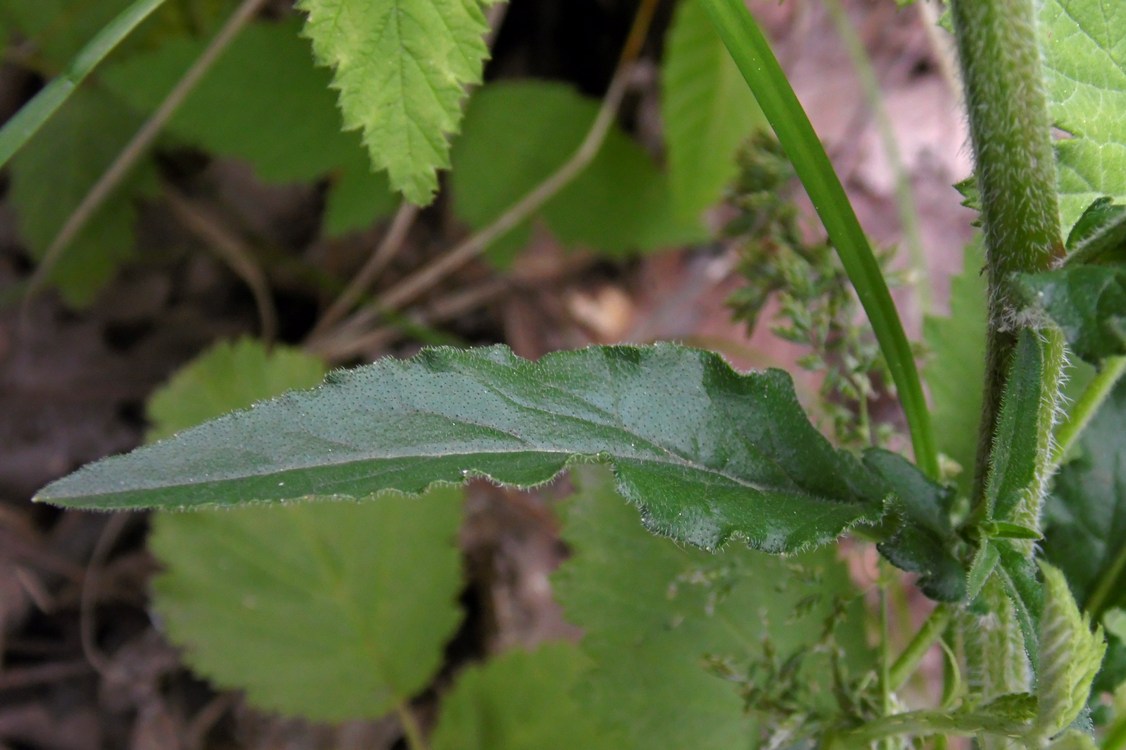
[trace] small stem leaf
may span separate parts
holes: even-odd
[[[853,525],[877,523],[893,488],[846,452],[835,450],[803,415],[788,374],[778,370],[738,375],[718,355],[671,345],[649,347],[597,347],[548,355],[538,363],[520,359],[504,346],[476,350],[428,349],[409,361],[385,360],[353,371],[332,373],[319,389],[291,394],[229,415],[156,444],[94,464],[45,488],[37,499],[77,508],[199,507],[329,496],[361,497],[390,490],[417,494],[435,483],[459,483],[474,475],[509,485],[527,487],[549,481],[572,462],[598,460],[614,467],[620,494],[639,506],[650,529],[696,545],[713,548],[736,534],[755,547],[774,552],[792,552],[831,541]]]
[[[1062,572],[1049,564],[1042,562],[1040,566],[1043,574],[1045,597],[1039,632],[1040,667],[1037,684],[1038,714],[1035,731],[1043,740],[1053,737],[1071,724],[1086,704],[1092,684],[1107,649],[1101,626],[1092,633],[1088,616],[1081,615]]]
[[[1046,480],[1046,468],[1050,462],[1050,446],[1057,394],[1055,387],[1057,378],[1048,370],[1062,358],[1061,345],[1058,334],[1052,330],[1039,333],[1026,330],[1021,333],[1014,351],[998,417],[985,493],[987,522],[999,522],[1026,529],[1028,534],[1039,535],[1040,511]],[[1025,543],[1026,552],[1031,550],[1031,544]]]

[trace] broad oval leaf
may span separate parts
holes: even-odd
[[[442,487],[422,498],[388,497],[377,503],[334,503],[240,508],[229,511],[162,516],[149,545],[168,569],[153,581],[155,609],[168,636],[184,649],[188,664],[221,687],[244,690],[254,706],[322,722],[381,717],[423,689],[441,665],[443,645],[453,636],[462,617],[456,602],[462,575],[456,536],[461,519],[461,491]]]
[[[1031,305],[1049,315],[1063,332],[1072,350],[1085,361],[1097,363],[1109,357],[1126,355],[1126,265],[1117,264],[1109,266],[1069,266],[1041,273],[1020,275],[1017,282],[1018,288]]]
[[[386,360],[353,371],[332,373],[318,390],[294,393],[224,417],[133,453],[95,463],[45,488],[37,499],[79,508],[194,507],[324,496],[357,497],[388,490],[418,493],[436,482],[458,482],[475,475],[520,488],[547,482],[573,461],[603,460],[614,467],[619,492],[641,508],[650,529],[700,546],[713,547],[738,534],[754,547],[787,553],[832,540],[853,525],[874,523],[883,515],[887,484],[848,453],[836,450],[808,423],[784,371],[737,374],[716,354],[670,345],[647,347],[597,347],[553,354],[536,363],[518,358],[503,346],[475,350],[429,349],[408,361]]]

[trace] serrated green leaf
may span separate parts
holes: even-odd
[[[154,582],[154,607],[172,641],[183,648],[189,665],[222,687],[244,689],[255,706],[320,720],[379,717],[421,690],[441,662],[442,648],[461,618],[455,603],[461,581],[460,558],[454,540],[460,519],[460,493],[446,488],[421,499],[395,497],[368,504],[342,503],[244,508],[226,512],[155,515],[150,546],[165,570]],[[320,379],[324,363],[295,350],[276,347],[268,353],[260,342],[245,340],[232,344],[221,343],[188,365],[150,400],[149,411],[157,435],[170,434],[211,416]]]
[[[468,476],[485,475],[501,483],[524,487],[548,481],[574,461],[598,459],[614,466],[621,494],[642,508],[650,529],[700,546],[715,547],[734,534],[767,551],[790,552],[831,541],[853,525],[878,521],[891,488],[846,452],[834,450],[801,413],[789,375],[777,370],[740,375],[715,354],[669,345],[647,347],[597,347],[548,355],[538,362],[523,361],[503,346],[475,350],[429,349],[409,361],[386,360],[348,372],[333,372],[320,389],[289,395],[225,417],[152,446],[93,464],[41,491],[39,500],[86,508],[215,506],[316,496],[360,496],[391,489],[416,493],[436,482],[460,482]]]
[[[737,168],[735,154],[741,143],[754,131],[767,126],[763,115],[699,0],[687,0],[680,4],[668,33],[662,71],[662,114],[667,152],[669,179],[677,210],[683,215],[693,216],[717,202],[727,184],[734,178]]]
[[[757,689],[810,710],[824,710],[831,704],[832,672],[827,650],[814,649],[837,603],[848,603],[835,617],[836,642],[849,655],[846,669],[855,676],[871,665],[871,655],[864,638],[864,610],[844,569],[831,549],[783,560],[732,545],[715,555],[680,546],[644,533],[637,521],[637,513],[614,494],[611,480],[603,472],[581,472],[578,491],[565,508],[564,537],[574,551],[553,579],[568,619],[584,628],[583,648],[596,665],[581,683],[577,698],[586,711],[605,724],[621,728],[623,750],[715,750],[758,746],[758,734],[775,731],[782,720],[755,722],[764,702],[740,691]]]
[[[451,183],[456,214],[474,229],[488,225],[572,157],[596,117],[598,104],[562,84],[542,82],[493,83],[478,90],[468,106],[462,134],[453,146]],[[614,127],[589,167],[545,205],[539,216],[563,243],[583,246],[615,256],[702,240],[708,237],[695,217],[681,217],[675,209],[668,178],[660,172],[643,149]],[[506,265],[527,241],[530,223],[525,223],[494,244],[488,255],[498,265]]]
[[[443,645],[453,634],[461,617],[455,602],[461,583],[460,555],[454,543],[461,516],[460,490],[444,487],[422,498],[384,497],[378,502],[309,504],[161,516],[149,545],[168,570],[154,581],[155,608],[169,637],[186,650],[185,657],[193,668],[221,687],[242,689],[255,706],[320,721],[380,717],[422,689],[440,665]]]
[[[581,709],[573,694],[584,671],[590,667],[589,661],[575,645],[567,643],[540,645],[534,652],[514,650],[493,658],[481,666],[470,667],[459,675],[453,690],[443,698],[440,717],[429,746],[435,750],[615,750],[621,747],[605,728],[595,724],[593,717]]]
[[[139,126],[139,120],[102,90],[87,86],[77,91],[11,161],[12,186],[9,194],[21,236],[35,259],[42,258],[58,231]],[[68,246],[48,276],[71,306],[87,305],[115,272],[119,264],[133,256],[134,201],[150,187],[153,174],[151,162],[143,160],[130,177],[107,200]]]
[[[931,396],[933,425],[939,450],[958,464],[961,470],[955,478],[960,494],[968,498],[972,487],[978,428],[981,414],[982,388],[977,384],[984,384],[984,360],[987,323],[987,295],[986,280],[981,271],[984,265],[984,248],[979,234],[965,249],[963,271],[951,280],[950,317],[927,316],[923,325],[924,337],[930,353],[925,370],[927,386]]]
[[[1097,363],[1106,358],[1126,354],[1126,265],[1100,266],[1070,265],[1060,269],[1036,274],[1021,274],[1016,285],[1028,304],[1045,312],[1062,330],[1072,351],[1087,362]]]
[[[247,160],[262,179],[273,182],[312,180],[340,168],[368,172],[362,145],[355,133],[343,133],[330,86],[331,74],[313,65],[309,42],[299,36],[298,22],[254,23],[243,30],[174,114],[166,129],[176,137],[214,153]],[[202,52],[207,41],[181,38],[107,68],[101,76],[114,92],[141,112],[151,112]]]
[[[1103,196],[1111,196],[1119,202],[1126,202],[1126,122],[1122,115],[1126,104],[1126,4],[1101,0],[1045,0],[1039,4],[1039,29],[1050,110],[1056,125],[1071,136],[1056,143],[1059,174],[1061,220],[1064,227],[1071,227],[1091,202]]]
[[[1089,618],[1080,613],[1063,573],[1052,565],[1042,562],[1040,566],[1043,575],[1045,598],[1040,624],[1039,641],[1040,665],[1037,682],[1038,713],[1035,732],[1043,739],[1053,737],[1071,724],[1086,704],[1092,684],[1106,649],[1101,627],[1092,634]]]
[[[1070,232],[1066,244],[1069,253],[1067,263],[1097,263],[1126,261],[1126,205],[1114,204],[1111,198],[1104,196],[1093,203],[1086,209]]]
[[[411,202],[422,205],[430,202],[438,186],[437,170],[449,166],[447,137],[458,130],[465,86],[481,82],[483,63],[488,53],[483,37],[488,27],[479,0],[300,0],[297,6],[308,15],[305,28],[319,62],[335,69],[332,86],[339,92],[339,102],[346,130],[359,129],[374,167],[388,172],[390,184]]]
[[[256,401],[280,394],[290,389],[311,387],[322,381],[326,368],[321,360],[293,349],[278,346],[268,351],[260,342],[250,339],[242,339],[232,343],[220,342],[177,372],[169,382],[150,397],[147,410],[152,426],[147,437],[150,442],[168,437],[177,432],[236,409],[248,407]]]

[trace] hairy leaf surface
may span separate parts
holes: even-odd
[[[177,372],[171,380],[150,397],[147,410],[152,426],[147,437],[149,441],[162,439],[233,410],[247,407],[260,400],[281,394],[290,389],[311,387],[322,381],[326,368],[321,360],[294,349],[278,346],[268,351],[262,343],[251,339],[242,339],[235,342],[220,342]]]
[[[614,496],[612,480],[602,472],[585,469],[577,475],[579,490],[565,508],[564,536],[574,552],[553,579],[568,619],[584,628],[583,649],[595,663],[576,693],[583,708],[603,723],[623,730],[622,750],[719,750],[759,746],[760,731],[768,736],[791,716],[756,714],[770,703],[826,710],[831,703],[832,671],[826,650],[811,648],[828,630],[847,655],[843,668],[855,677],[871,665],[871,654],[865,641],[863,604],[833,550],[828,548],[785,560],[732,545],[713,555],[648,535],[637,522],[637,513]]]
[[[451,180],[456,214],[475,229],[491,223],[568,160],[582,142],[597,114],[598,104],[562,84],[540,82],[490,84],[477,92],[468,106],[463,131],[454,146]],[[590,166],[546,204],[538,216],[561,241],[616,255],[703,240],[707,236],[694,216],[681,217],[675,209],[668,178],[662,174],[644,150],[617,128],[612,128]],[[499,265],[508,264],[530,235],[528,222],[495,243],[488,256]]]
[[[481,0],[300,0],[298,7],[307,13],[306,29],[318,61],[335,69],[332,86],[339,92],[339,103],[346,129],[359,129],[374,166],[388,172],[391,186],[417,205],[429,203],[438,186],[436,170],[449,166],[447,137],[458,130],[465,86],[480,82],[487,50],[483,37],[487,27]]]
[[[154,580],[154,605],[171,640],[183,648],[190,666],[221,686],[246,690],[250,701],[260,707],[320,720],[379,717],[420,690],[440,664],[443,647],[461,619],[455,601],[461,584],[460,559],[454,540],[460,519],[459,492],[448,488],[421,499],[394,497],[379,503],[269,506],[200,513],[162,513],[154,516],[151,547],[165,570]],[[268,353],[260,342],[245,340],[232,344],[220,343],[190,364],[150,400],[149,411],[157,435],[169,434],[258,399],[319,381],[324,366],[319,360],[297,351],[278,347]]]
[[[755,547],[786,553],[831,541],[852,525],[878,521],[892,489],[848,453],[833,449],[803,415],[788,374],[777,370],[739,375],[715,354],[668,345],[648,347],[597,347],[548,355],[538,363],[520,359],[503,346],[474,350],[430,349],[407,361],[385,360],[353,371],[332,373],[323,387],[282,397],[230,415],[134,453],[101,461],[43,489],[38,499],[82,508],[188,507],[326,496],[358,497],[385,490],[420,492],[435,482],[458,482],[476,474],[522,488],[548,481],[575,460],[602,460],[614,466],[620,493],[641,508],[651,529],[700,546],[714,547],[735,533]]]
[[[1057,143],[1061,217],[1064,228],[1071,227],[1093,200],[1110,195],[1120,203],[1126,201],[1126,125],[1122,114],[1126,109],[1126,4],[1101,0],[1044,0],[1039,6],[1039,24],[1050,110],[1056,125],[1071,136]]]
[[[734,178],[737,168],[735,157],[737,148],[755,129],[767,126],[762,113],[699,0],[689,0],[680,4],[668,34],[662,72],[662,115],[667,149],[669,178],[678,211],[689,217],[717,202],[725,186]]]
[[[429,744],[434,750],[620,750],[621,746],[605,727],[598,726],[589,712],[584,712],[574,694],[582,674],[590,665],[588,658],[572,643],[541,644],[533,653],[516,650],[492,658],[483,665],[469,667],[459,674],[453,690],[443,698],[439,721]]]
[[[1041,563],[1044,584],[1045,598],[1039,633],[1040,668],[1037,677],[1038,714],[1035,731],[1043,740],[1056,735],[1072,723],[1087,703],[1092,683],[1102,661],[1106,646],[1101,626],[1092,633],[1088,616],[1080,612],[1062,572],[1050,564]]]

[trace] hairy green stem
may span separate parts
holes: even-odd
[[[867,315],[893,378],[910,431],[916,463],[930,478],[938,477],[937,450],[915,360],[878,262],[822,145],[761,30],[741,0],[703,0],[703,4],[725,45],[750,88],[808,194],[818,214]]]
[[[985,390],[975,472],[974,499],[981,503],[999,405],[1018,328],[1022,325],[1021,308],[1010,287],[1014,273],[1046,271],[1065,255],[1059,222],[1055,166],[1032,0],[952,0],[951,9],[962,73],[981,202],[981,218],[987,252],[986,263],[990,293]],[[1055,391],[1059,383],[1044,383]]]
[[[907,646],[891,666],[889,678],[892,690],[900,690],[914,672],[923,657],[934,643],[938,641],[950,620],[952,615],[952,609],[941,603],[934,609]]]
[[[1060,424],[1056,432],[1055,446],[1052,456],[1052,469],[1057,468],[1064,459],[1082,432],[1110,394],[1118,381],[1126,371],[1126,356],[1110,358],[1103,362],[1102,367],[1072,408],[1064,422]]]

